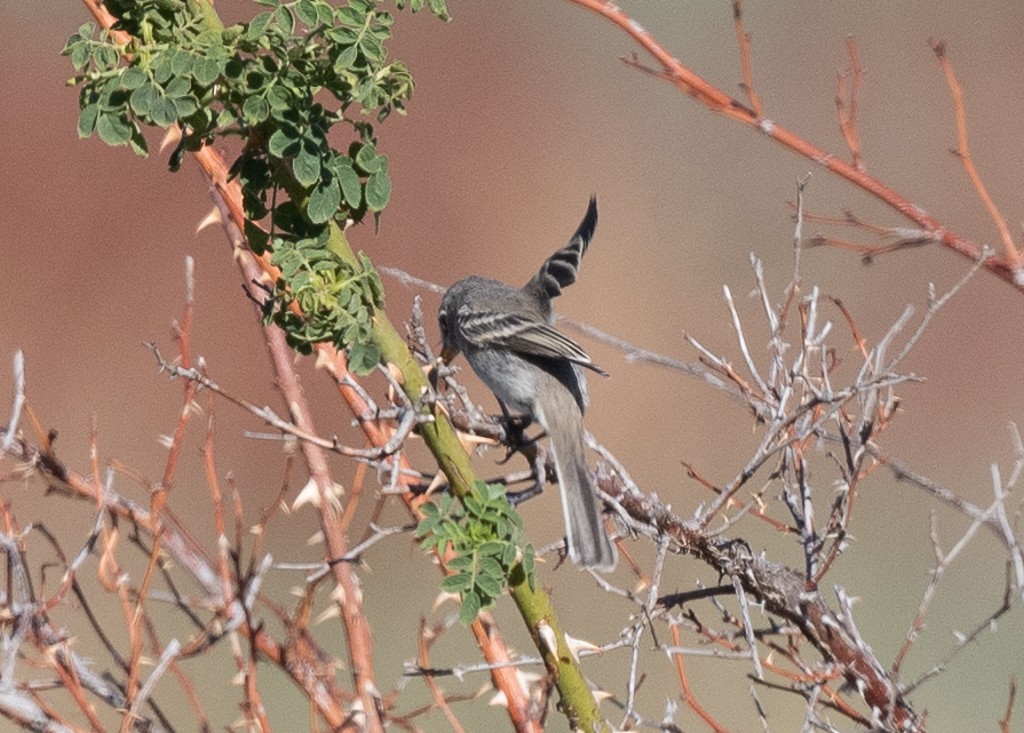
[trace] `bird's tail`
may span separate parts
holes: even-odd
[[[581,260],[587,249],[595,231],[598,216],[596,198],[592,196],[585,216],[568,244],[557,251],[546,260],[527,287],[536,288],[550,300],[561,294],[562,290],[576,281]]]
[[[581,415],[575,412],[576,424],[552,430],[544,415],[537,415],[539,420],[548,430],[560,491],[565,523],[567,549],[570,559],[580,567],[606,571],[614,570],[617,560],[617,554],[605,530],[600,503],[592,484],[586,461]],[[563,414],[560,419],[565,420],[567,416]]]

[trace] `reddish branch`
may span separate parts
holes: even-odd
[[[141,505],[68,468],[49,450],[36,448],[23,439],[18,439],[12,452],[19,460],[33,465],[52,490],[85,498],[101,506],[107,511],[133,524],[145,533],[159,538],[159,547],[179,565],[185,568],[201,587],[208,598],[217,599],[221,594],[220,577],[204,551],[182,527],[166,515],[164,524]],[[342,695],[328,683],[328,678],[318,673],[317,654],[308,639],[292,639],[287,650],[264,630],[242,625],[240,630],[251,635],[254,646],[264,658],[280,665],[310,697],[318,711],[332,728],[340,730],[348,715],[341,706]],[[113,555],[116,537],[109,535],[101,541],[100,573],[116,579],[117,565]],[[219,609],[222,623],[237,621],[236,614],[241,613],[234,599],[231,606]]]
[[[946,53],[944,43],[932,40],[930,45],[946,78],[953,101],[956,124],[958,147],[954,152],[962,162],[966,172],[999,232],[1006,254],[1006,259],[1019,269],[1023,264],[1005,221],[988,192],[977,171],[970,153],[966,117],[966,110],[963,99],[962,89],[956,77]]]
[[[737,19],[746,90],[752,101],[753,108],[737,100],[701,77],[671,54],[638,23],[610,0],[570,0],[575,3],[604,17],[636,41],[659,65],[654,68],[645,66],[634,56],[622,59],[626,64],[664,79],[710,110],[758,130],[776,142],[871,194],[920,228],[919,238],[940,243],[974,262],[982,258],[985,250],[981,245],[954,232],[909,200],[860,168],[858,158],[850,162],[838,158],[762,115],[758,110],[758,97],[752,87],[752,74],[745,69],[749,61],[748,40]],[[1024,293],[1024,263],[1007,232],[1003,237],[1005,257],[989,256],[984,260],[985,268]],[[968,162],[963,105],[955,80],[951,84],[957,116],[961,158]],[[968,174],[997,224],[1001,220],[971,164]],[[949,79],[952,73],[939,43],[936,52]],[[736,3],[734,14],[740,9]]]
[[[847,48],[851,65],[849,70],[838,77],[838,88],[836,101],[840,130],[847,144],[853,165],[859,170],[864,170],[862,158],[857,124],[858,102],[858,96],[863,77],[863,70],[860,64],[856,43],[852,36],[847,38]]]
[[[752,110],[757,117],[761,117],[763,110],[761,102],[753,82],[753,69],[750,51],[750,35],[744,30],[743,21],[742,4],[741,0],[734,0],[733,5],[734,27],[741,58],[741,65],[743,77],[743,88],[749,97]]]
[[[690,688],[688,677],[685,670],[684,654],[676,653],[672,655],[675,663],[684,701],[715,733],[728,733],[727,729],[722,726],[701,704]],[[678,647],[681,643],[679,624],[671,624],[670,628],[674,645]]]

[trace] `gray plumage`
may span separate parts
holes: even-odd
[[[569,243],[546,260],[532,279],[520,290],[495,280],[471,276],[452,285],[443,297],[438,316],[446,360],[462,351],[473,370],[509,411],[535,419],[548,433],[560,488],[570,558],[581,567],[609,570],[616,565],[616,553],[603,527],[600,507],[587,467],[582,418],[589,400],[582,367],[606,375],[580,346],[554,328],[551,300],[577,279],[580,262],[592,238],[597,222],[596,199],[591,198],[587,213]]]

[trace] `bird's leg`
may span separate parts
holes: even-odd
[[[507,454],[500,463],[505,463],[517,452],[522,453],[529,461],[534,482],[532,486],[516,492],[505,492],[510,505],[515,506],[541,493],[547,479],[546,462],[547,457],[546,452],[538,443],[538,439],[544,436],[543,432],[535,437],[527,436],[525,430],[534,422],[530,415],[512,415],[503,401],[498,400],[503,414],[502,421],[505,432]]]
[[[515,452],[520,452],[535,444],[537,439],[528,437],[524,431],[532,424],[533,420],[530,415],[512,415],[503,401],[498,400],[502,411],[501,423],[505,434],[505,444],[507,448],[507,453],[505,457],[500,463],[507,462]]]
[[[544,484],[547,479],[546,461],[547,457],[546,452],[534,439],[531,446],[532,450],[524,453],[530,461],[532,475],[534,482],[530,487],[514,492],[506,492],[506,498],[513,507],[517,506],[521,503],[542,493]]]
[[[524,430],[532,423],[532,416],[520,414],[513,415],[503,401],[499,400],[499,405],[502,411],[502,423],[506,430],[509,444],[520,444],[525,442]]]

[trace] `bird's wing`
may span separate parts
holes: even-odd
[[[555,359],[565,359],[603,375],[607,375],[578,344],[549,325],[517,314],[490,312],[471,312],[464,310],[459,320],[463,336],[469,342],[479,347],[488,346],[503,347],[524,355]]]

